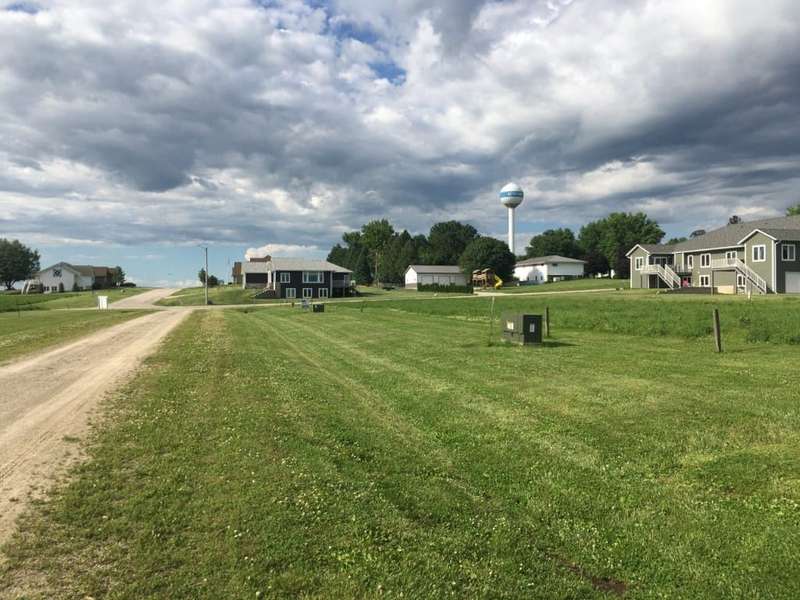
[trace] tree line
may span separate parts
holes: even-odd
[[[439,222],[433,225],[428,235],[411,235],[406,229],[398,233],[387,219],[372,221],[362,226],[360,230],[346,233],[342,236],[342,242],[335,245],[327,256],[328,261],[352,270],[357,283],[367,284],[379,281],[383,283],[402,283],[407,266],[414,264],[459,265],[466,275],[479,268],[493,268],[502,279],[510,279],[516,259],[552,255],[587,260],[586,274],[608,273],[612,268],[618,277],[628,277],[629,263],[625,255],[635,243],[658,243],[664,238],[664,231],[643,213],[612,213],[606,217],[584,225],[577,236],[568,228],[552,229],[532,237],[523,257],[514,257],[504,242],[491,237],[481,236],[473,226],[456,221]]]
[[[333,247],[327,257],[328,261],[353,271],[355,280],[360,284],[369,284],[374,282],[391,283],[402,283],[407,266],[415,264],[458,265],[466,272],[487,266],[493,267],[501,277],[510,277],[515,260],[504,243],[494,238],[480,236],[474,226],[456,221],[439,222],[432,226],[427,236],[422,234],[412,236],[406,229],[398,232],[387,219],[372,221],[363,225],[360,230],[344,233],[341,242]]]

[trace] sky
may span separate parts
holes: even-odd
[[[456,219],[471,223],[484,235],[504,236],[507,218],[497,194],[512,179],[523,186],[527,197],[517,212],[518,249],[534,234],[553,227],[574,228],[613,211],[644,211],[672,236],[723,225],[734,213],[746,219],[778,216],[800,200],[800,3],[795,0],[439,0],[214,0],[0,1],[0,237],[15,238],[40,250],[43,266],[60,261],[124,266],[129,278],[144,285],[192,285],[207,245],[212,272],[227,279],[231,263],[250,251],[282,256],[324,257],[341,235],[374,218],[388,218],[397,228],[425,234],[436,221]]]

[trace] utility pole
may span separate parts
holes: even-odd
[[[209,278],[208,263],[208,246],[203,247],[205,256],[205,278],[204,285],[205,301],[205,305],[209,305],[208,292],[208,282]]]

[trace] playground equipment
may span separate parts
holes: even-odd
[[[472,278],[471,282],[474,287],[480,287],[481,289],[485,289],[491,287],[498,289],[503,286],[503,281],[500,277],[496,275],[492,269],[486,268],[487,269],[474,270],[472,273]]]

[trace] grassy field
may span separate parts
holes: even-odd
[[[656,338],[667,336],[690,338],[709,337],[712,332],[712,309],[718,307],[720,311],[723,337],[734,341],[800,344],[800,297],[778,296],[758,296],[749,301],[740,296],[700,296],[655,294],[647,290],[634,290],[622,292],[546,296],[495,297],[495,313],[498,318],[503,312],[521,312],[541,314],[549,306],[553,330],[566,329],[615,333]],[[439,300],[394,301],[368,304],[366,310],[378,310],[442,316],[458,320],[475,320],[488,322],[491,309],[491,298],[456,298],[443,301]],[[360,309],[358,305],[342,305],[343,308]]]
[[[587,278],[532,285],[525,285],[519,286],[509,285],[503,287],[495,291],[508,294],[538,292],[583,290],[592,289],[628,289],[630,284],[628,279],[603,279]]]
[[[84,311],[23,311],[18,314],[8,312],[0,313],[0,363],[52,346],[71,341],[99,329],[143,315],[146,311],[107,311],[88,310]]]
[[[231,286],[224,286],[209,289],[209,299],[213,304],[222,305],[240,305],[286,303],[291,301],[284,299],[255,300],[253,297],[255,290]],[[397,288],[393,290],[386,290],[376,287],[366,287],[362,286],[357,288],[360,294],[359,298],[366,300],[378,299],[382,300],[393,299],[430,298],[436,294],[429,292],[419,292]],[[195,288],[185,288],[156,303],[163,306],[199,306],[204,304],[204,291],[202,287]]]
[[[25,518],[0,570],[0,592],[28,597],[311,598],[517,598],[522,597],[597,598],[624,594],[626,598],[795,598],[800,582],[795,553],[800,545],[800,420],[798,354],[791,346],[730,341],[726,354],[710,353],[707,339],[635,336],[558,325],[557,337],[543,348],[524,348],[487,343],[487,323],[463,318],[468,304],[456,299],[447,315],[401,310],[389,303],[373,303],[362,312],[340,303],[317,315],[285,308],[194,313],[112,405],[109,425],[98,429],[87,461],[62,488]],[[645,304],[687,310],[689,303]],[[437,302],[398,303],[432,309]]]
[[[42,310],[66,308],[94,308],[97,304],[97,295],[107,295],[110,303],[147,291],[147,288],[123,288],[121,289],[99,290],[92,292],[68,292],[56,294],[33,294],[29,295],[9,294],[0,294],[0,313],[7,312],[15,312],[19,310]]]

